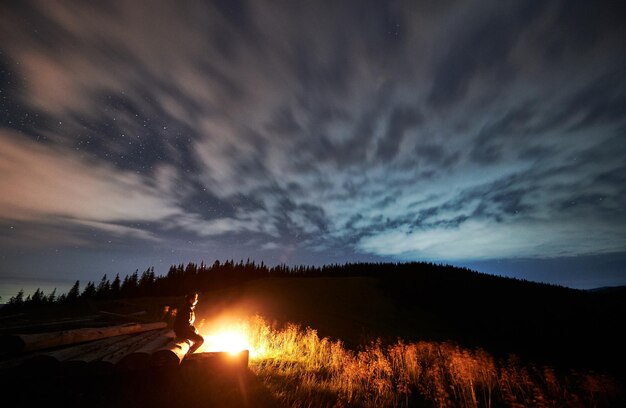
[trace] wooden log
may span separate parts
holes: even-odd
[[[152,353],[174,340],[175,336],[174,331],[165,329],[163,333],[138,349],[122,357],[116,365],[118,369],[126,371],[131,371],[144,369],[149,367]]]
[[[101,359],[118,350],[126,347],[134,342],[139,338],[152,335],[151,331],[142,333],[136,334],[128,334],[114,337],[119,339],[118,341],[107,344],[102,347],[98,347],[67,359],[65,361],[79,361],[92,362]]]
[[[95,348],[62,361],[61,364],[61,368],[64,374],[76,375],[89,373],[89,363],[107,354],[112,352],[116,349],[124,346],[133,336],[132,334],[125,334],[127,335],[116,336],[117,341],[111,342],[101,347]]]
[[[41,366],[50,364],[51,359],[57,363],[62,363],[66,361],[70,361],[75,358],[82,355],[87,354],[96,350],[104,348],[124,340],[125,336],[116,336],[76,345],[70,345],[63,348],[50,351],[45,351],[37,353],[26,359],[25,364],[36,370]]]
[[[85,342],[104,338],[165,328],[166,322],[157,322],[155,323],[140,324],[132,323],[115,326],[96,328],[85,328],[35,334],[22,334],[8,335],[0,343],[0,347],[8,348],[13,351],[22,352],[40,350],[65,345]]]
[[[0,316],[0,320],[9,319],[22,316],[25,314],[23,313],[16,313],[18,314],[4,315]]]
[[[190,345],[189,341],[178,338],[175,338],[164,346],[154,351],[151,355],[150,363],[149,365],[153,367],[164,367],[173,368],[179,366],[181,362],[189,350],[190,349]]]
[[[128,321],[139,322],[150,322],[150,318],[146,317],[148,313],[147,311],[141,311],[128,314],[121,314],[112,312],[104,311],[98,311],[102,315],[111,317]]]
[[[25,368],[24,363],[28,362],[33,356],[33,354],[26,354],[4,360],[0,362],[0,375],[9,376],[17,375],[24,376],[21,374],[29,372]],[[33,372],[38,373],[50,370],[57,367],[59,363],[55,360],[45,359],[40,362],[38,369]]]
[[[112,353],[105,356],[96,362],[98,364],[106,367],[107,370],[112,370],[120,361],[124,357],[138,350],[146,345],[155,341],[156,340],[163,341],[163,335],[169,330],[165,329],[165,330],[152,331],[144,334],[134,335],[134,341],[127,344],[123,347],[119,348]]]
[[[156,335],[153,331],[119,336],[121,340],[76,356],[61,362],[61,372],[66,375],[74,376],[98,374],[107,374],[113,371],[114,367],[114,362],[110,359],[114,359],[116,354],[123,354],[133,349],[154,337]]]
[[[108,315],[125,318],[132,318],[136,316],[142,316],[147,315],[147,311],[141,311],[130,313],[124,314],[116,313],[102,310],[98,313]]]
[[[57,331],[65,331],[78,329],[87,327],[94,328],[111,326],[111,322],[91,320],[86,319],[82,321],[78,320],[65,322],[52,323],[39,325],[26,325],[15,328],[6,329],[2,330],[2,334],[10,336],[17,332],[24,335],[29,334],[36,334],[44,331],[48,332]],[[16,351],[14,348],[12,352]],[[21,351],[19,348],[17,351]]]

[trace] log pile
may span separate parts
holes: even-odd
[[[145,324],[132,323],[115,326],[92,328],[84,328],[33,334],[20,334],[4,335],[0,341],[0,347],[9,352],[27,352],[74,344],[127,334],[144,332],[164,328],[167,326],[165,322],[158,322]]]
[[[200,366],[206,367],[224,364],[220,356],[227,353],[199,353],[187,356],[190,346],[189,342],[177,338],[164,321],[155,323],[135,323],[106,327],[88,328],[33,334],[18,334],[4,335],[0,340],[0,350],[10,357],[0,360],[0,375],[40,376],[45,374],[79,376],[89,374],[105,374],[117,372],[131,372],[143,370],[173,369],[182,366],[181,362],[197,371]],[[229,360],[225,367],[247,367],[248,357],[247,352]]]

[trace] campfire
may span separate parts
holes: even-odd
[[[227,352],[234,355],[244,350],[249,350],[252,354],[252,348],[248,342],[243,332],[234,328],[231,328],[225,329],[212,334],[204,334],[205,342],[198,352]]]
[[[239,319],[233,318],[230,316],[221,316],[218,318],[211,319],[210,324],[203,318],[199,326],[200,332],[206,341],[195,353],[220,352],[224,352],[230,355],[235,356],[243,351],[247,351],[250,356],[256,355],[254,348],[249,340],[247,325]]]

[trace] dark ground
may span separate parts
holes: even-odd
[[[53,406],[72,407],[239,407],[274,407],[279,405],[260,380],[247,368],[234,368],[222,365],[207,365],[181,364],[181,367],[154,369],[130,372],[95,373],[91,372],[69,374],[58,368],[36,372],[21,370],[14,371],[9,375],[0,376],[0,380],[3,385],[3,400],[12,402],[11,406],[32,407]]]

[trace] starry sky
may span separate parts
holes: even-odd
[[[67,291],[75,279],[98,281],[104,273],[124,275],[153,266],[162,275],[172,264],[246,258],[269,264],[430,261],[468,267],[489,273],[580,288],[626,285],[626,25],[626,13],[614,1],[292,1],[222,0],[218,1],[14,1],[0,4],[0,295],[5,303],[19,288]]]

